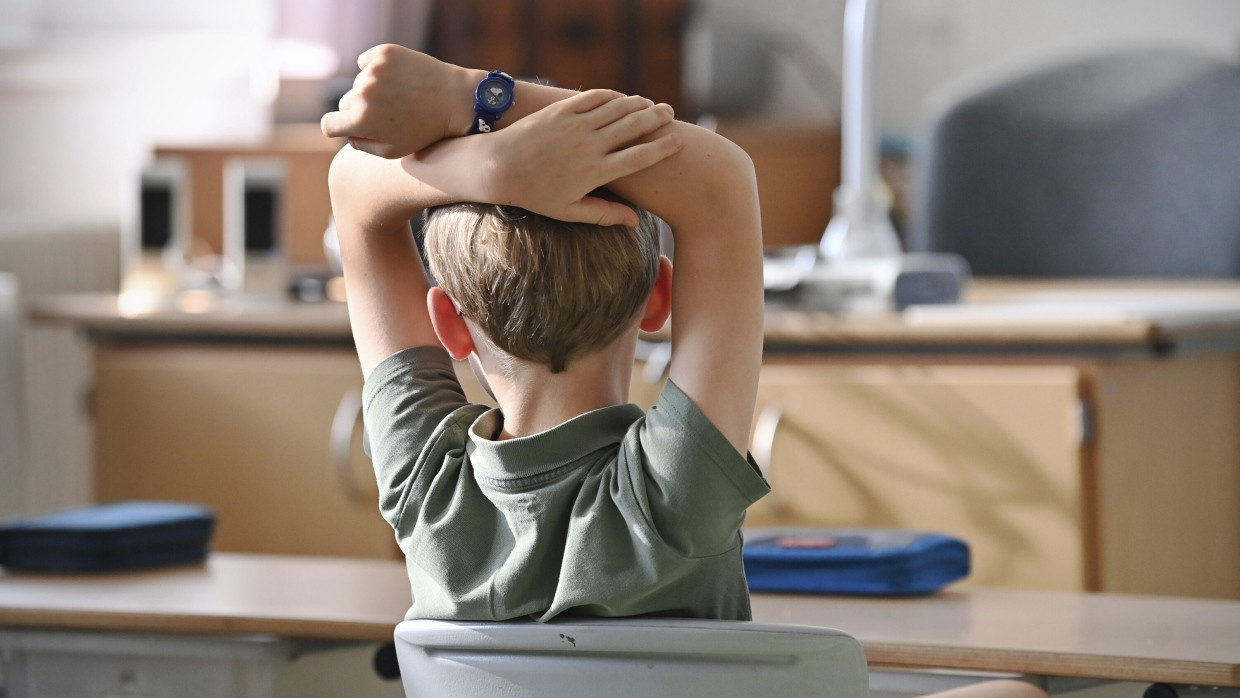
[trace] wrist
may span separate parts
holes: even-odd
[[[469,135],[474,119],[475,92],[479,83],[487,77],[487,71],[483,70],[456,68],[449,84],[449,97],[446,102],[451,105],[446,126],[447,136],[456,137]]]

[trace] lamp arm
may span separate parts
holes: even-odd
[[[877,61],[878,23],[881,4],[879,0],[847,0],[845,5],[841,124],[841,181],[833,200],[833,214],[819,246],[820,257],[830,262],[862,258],[895,259],[900,253],[900,243],[889,218],[890,208],[889,200],[879,189],[876,93],[877,89]]]
[[[841,183],[858,191],[865,191],[875,183],[877,175],[877,114],[876,109],[878,24],[881,0],[847,0],[844,21],[841,144],[842,174]]]

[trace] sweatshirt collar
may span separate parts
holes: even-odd
[[[499,441],[492,438],[500,433],[503,422],[502,413],[496,407],[483,413],[469,429],[470,459],[476,474],[498,485],[520,485],[521,480],[533,477],[546,476],[592,452],[618,444],[635,422],[644,416],[642,409],[632,403],[605,407],[585,413],[546,431],[527,436]]]

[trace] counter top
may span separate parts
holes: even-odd
[[[905,599],[754,594],[753,613],[755,621],[837,627],[853,634],[864,645],[870,666],[903,669],[937,667],[968,671],[1008,671],[1022,674],[1218,686],[1240,686],[1240,602],[1215,600],[1059,591],[978,588],[948,590],[930,596]]]
[[[924,598],[870,598],[761,594],[753,595],[753,620],[766,623],[791,623],[838,628],[855,636],[864,645],[871,667],[953,669],[1220,686],[1240,686],[1240,601],[1065,592],[951,588]],[[0,628],[39,628],[196,634],[264,634],[300,638],[386,642],[411,601],[404,564],[397,561],[215,553],[202,565],[144,572],[96,575],[39,575],[0,571]]]
[[[1190,351],[1237,350],[1240,346],[1240,284],[1222,281],[1034,281],[978,280],[972,284],[964,304],[916,307],[901,312],[850,316],[769,306],[765,317],[767,354],[807,352],[976,353],[981,352],[1109,354],[1167,354]],[[278,297],[215,296],[201,291],[161,297],[91,294],[41,296],[29,300],[33,320],[75,323],[97,337],[113,340],[144,338],[264,339],[352,344],[345,305],[339,302],[297,302]]]
[[[0,627],[20,627],[193,634],[273,635],[297,638],[330,639],[382,642],[390,640],[395,624],[401,620],[412,602],[403,563],[393,561],[343,558],[213,553],[204,564],[145,571],[86,575],[41,574],[0,571]]]
[[[353,345],[346,304],[334,301],[300,302],[277,296],[218,295],[206,292],[189,291],[170,296],[89,293],[37,296],[28,301],[28,314],[34,322],[68,322],[80,327],[96,338],[108,341],[164,339],[305,341]]]

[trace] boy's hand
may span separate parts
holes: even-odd
[[[555,103],[499,131],[447,142],[406,159],[406,167],[414,176],[462,199],[512,205],[561,220],[611,225],[618,224],[637,225],[637,214],[628,206],[587,195],[595,189],[647,168],[675,153],[682,146],[678,134],[668,133],[652,138],[652,134],[673,121],[672,107],[606,90],[591,90]]]
[[[391,44],[373,47],[359,56],[358,65],[361,71],[355,79],[353,88],[341,98],[338,111],[325,114],[321,121],[321,129],[328,137],[347,137],[355,149],[385,158],[399,158],[418,151],[446,137],[466,135],[472,108],[474,80],[471,72],[440,61],[430,56]]]

